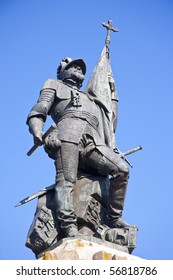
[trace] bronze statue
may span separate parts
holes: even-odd
[[[82,58],[74,59],[68,57],[63,59],[57,69],[57,80],[53,79],[48,79],[41,90],[38,100],[31,110],[27,118],[27,124],[34,139],[34,148],[27,154],[29,155],[40,145],[44,144],[44,148],[49,157],[55,160],[56,176],[55,184],[50,189],[54,191],[53,194],[54,206],[53,206],[55,225],[58,234],[62,237],[76,237],[80,232],[80,226],[74,205],[74,190],[79,174],[83,174],[83,177],[92,176],[105,183],[105,194],[107,191],[104,222],[91,215],[93,219],[88,219],[87,223],[88,227],[94,227],[93,233],[113,243],[122,244],[115,233],[119,232],[123,234],[122,230],[126,229],[130,232],[131,227],[136,230],[135,226],[130,225],[122,219],[125,198],[129,174],[128,162],[124,156],[116,146],[114,136],[117,120],[117,106],[118,98],[109,61],[110,30],[117,31],[112,25],[112,20],[107,24],[103,24],[108,30],[104,48],[100,58],[84,91],[80,91],[86,71],[86,65]],[[43,129],[47,116],[51,116],[54,124],[44,135]]]

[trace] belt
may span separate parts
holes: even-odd
[[[65,111],[62,116],[60,120],[61,121],[62,119],[69,118],[77,118],[85,120],[96,129],[97,129],[99,123],[98,118],[86,111],[79,111],[79,112],[75,110],[71,110],[69,111]]]

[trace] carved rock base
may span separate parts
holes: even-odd
[[[79,237],[77,238],[66,238],[62,239],[62,240],[43,252],[43,253],[37,256],[38,261],[39,260],[132,260],[141,259],[141,258],[131,255],[127,253],[126,249],[119,245],[113,244],[110,245],[110,242],[99,240],[95,238],[83,239],[83,237]]]

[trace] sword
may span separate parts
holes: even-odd
[[[55,184],[53,184],[35,193],[30,196],[27,197],[23,199],[18,203],[14,206],[16,207],[20,206],[40,196],[46,193],[47,191],[52,190],[55,188]],[[121,155],[122,159],[123,157],[127,163],[132,167],[132,166],[129,162],[125,157],[127,155],[129,155],[142,149],[142,147],[141,146],[137,146],[136,148],[131,149],[126,152],[122,153],[118,148],[116,148],[117,152]]]
[[[53,184],[35,193],[30,196],[27,197],[23,199],[14,206],[16,207],[20,206],[40,196],[44,194],[48,191],[54,189],[55,185],[56,184]]]
[[[115,153],[117,151],[124,160],[128,163],[131,168],[133,168],[133,167],[130,163],[126,158],[125,156],[129,155],[142,149],[142,148],[140,145],[138,146],[123,153],[124,152],[122,152],[117,148],[115,149]]]

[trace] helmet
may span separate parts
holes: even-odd
[[[86,65],[85,63],[82,59],[78,58],[80,59],[75,59],[73,60],[72,58],[66,57],[68,58],[64,58],[60,63],[60,64],[57,69],[57,78],[61,80],[64,80],[66,77],[66,70],[68,70],[71,66],[75,64],[80,66],[82,70],[84,76],[86,72]]]

